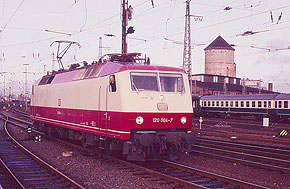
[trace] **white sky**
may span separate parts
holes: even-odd
[[[7,72],[5,81],[15,90],[23,90],[25,66],[22,64],[28,64],[28,82],[32,83],[43,75],[45,66],[46,71],[51,71],[53,64],[52,52],[56,53],[57,45],[50,46],[54,40],[68,40],[78,42],[82,47],[73,46],[65,56],[63,60],[65,68],[73,62],[85,60],[90,63],[98,58],[99,52],[99,37],[102,37],[102,45],[111,49],[103,49],[103,53],[119,53],[121,49],[121,0],[48,0],[0,0],[0,26],[2,31],[0,35],[0,44],[1,50],[4,55],[1,65],[3,72]],[[235,60],[237,67],[237,77],[264,80],[263,87],[267,87],[267,83],[273,82],[275,91],[290,93],[290,1],[284,0],[191,0],[191,14],[203,17],[201,21],[196,21],[195,17],[191,17],[191,39],[194,46],[192,50],[192,73],[204,73],[204,48],[220,35],[230,44],[235,44]],[[176,44],[184,42],[185,0],[153,0],[154,9],[150,0],[129,0],[129,4],[134,8],[133,18],[128,24],[134,27],[136,33],[129,35],[128,43],[128,52],[140,52],[144,55],[149,56],[153,65],[167,65],[177,67],[182,66],[183,44]],[[245,31],[261,32],[248,36],[241,36]],[[47,32],[45,30],[74,34],[70,36],[62,34]],[[0,75],[0,91],[5,77]],[[103,34],[115,34],[117,37],[108,37]],[[272,10],[273,21],[272,23],[270,14]],[[57,61],[53,67],[58,68]],[[281,20],[277,20],[282,12]],[[230,10],[223,9],[230,6]]]

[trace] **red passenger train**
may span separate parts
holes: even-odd
[[[97,63],[80,65],[76,64],[71,65],[70,69],[51,73],[44,76],[33,84],[31,99],[31,117],[35,125],[39,130],[49,134],[64,138],[81,141],[84,146],[88,145],[103,149],[108,153],[117,152],[122,154],[130,160],[142,160],[168,157],[174,158],[182,151],[189,148],[196,138],[191,131],[193,111],[191,101],[191,97],[187,75],[183,69],[161,66],[154,66],[139,57],[139,52],[129,54],[113,54],[105,56]]]

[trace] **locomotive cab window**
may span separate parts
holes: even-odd
[[[158,91],[157,73],[142,73],[132,72],[131,75],[131,87],[132,91]]]
[[[116,92],[116,84],[115,75],[110,75],[109,78],[110,92]]]
[[[169,74],[161,73],[159,74],[160,78],[161,91],[164,92],[184,92],[183,79],[181,74]]]

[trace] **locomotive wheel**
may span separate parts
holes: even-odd
[[[111,140],[110,139],[106,139],[104,143],[104,150],[107,155],[112,155],[113,153],[113,152],[110,148]]]
[[[176,161],[178,159],[178,155],[179,149],[177,145],[175,144],[170,144],[168,150],[168,157],[170,161]]]
[[[89,146],[87,142],[86,137],[82,137],[81,141],[81,145],[86,148]]]

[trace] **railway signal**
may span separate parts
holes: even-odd
[[[27,129],[28,136],[28,140],[32,139],[31,138],[32,129],[33,128],[29,127]]]
[[[203,121],[202,117],[201,116],[199,120],[200,124],[200,128],[201,130],[201,125]]]

